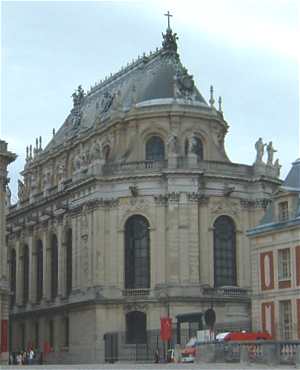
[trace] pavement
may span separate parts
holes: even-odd
[[[179,369],[188,370],[257,370],[290,370],[297,368],[294,366],[288,366],[284,365],[272,366],[254,364],[244,365],[236,363],[224,364],[220,363],[214,364],[197,363],[193,364],[148,364],[126,363],[119,362],[112,364],[85,364],[73,365],[33,365],[31,366],[25,365],[25,369],[32,370],[77,370],[164,370],[181,370]],[[19,370],[21,366],[0,366],[0,370]]]

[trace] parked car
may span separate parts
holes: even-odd
[[[225,342],[232,341],[243,341],[264,340],[272,340],[272,336],[267,332],[250,332],[242,331],[240,332],[231,332],[221,333],[216,336],[216,340],[219,341],[227,341]]]
[[[196,349],[197,348],[195,348],[198,343],[197,339],[196,337],[192,337],[187,343],[186,346],[181,353],[181,362],[188,363],[192,363],[195,361]]]

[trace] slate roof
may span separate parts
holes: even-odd
[[[62,126],[55,135],[45,149],[46,151],[59,144],[61,144],[69,137],[76,135],[76,132],[92,127],[96,120],[104,121],[108,119],[114,110],[126,112],[130,110],[134,104],[138,106],[151,101],[157,104],[170,103],[176,98],[178,102],[181,100],[191,104],[209,108],[207,103],[195,85],[193,78],[182,64],[178,52],[177,54],[176,34],[173,34],[171,29],[167,29],[164,39],[162,48],[156,50],[156,52],[145,55],[137,60],[127,67],[91,88],[89,92],[85,93],[81,89],[73,94],[74,104],[73,108]]]
[[[285,188],[290,188],[290,190],[294,190],[293,189],[300,192],[300,158],[298,158],[294,163],[293,161],[292,167],[287,176],[282,186]]]

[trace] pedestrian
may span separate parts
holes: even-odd
[[[17,363],[17,365],[22,365],[22,362],[23,358],[21,353],[20,351],[17,355],[16,359]]]
[[[31,365],[33,364],[33,360],[35,356],[35,354],[33,349],[32,347],[29,351],[28,356],[28,364]]]
[[[160,357],[159,351],[158,347],[155,351],[154,355],[155,361],[155,363],[159,363]]]

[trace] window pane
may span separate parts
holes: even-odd
[[[150,266],[149,243],[149,226],[147,220],[141,216],[133,216],[126,222],[125,229],[125,289],[149,288],[150,284]]]
[[[221,216],[214,222],[214,281],[215,287],[229,285],[236,285],[236,247],[235,226],[233,221],[230,217],[226,216]]]
[[[165,156],[164,142],[163,141],[159,136],[153,136],[147,141],[146,146],[146,160],[163,160]]]

